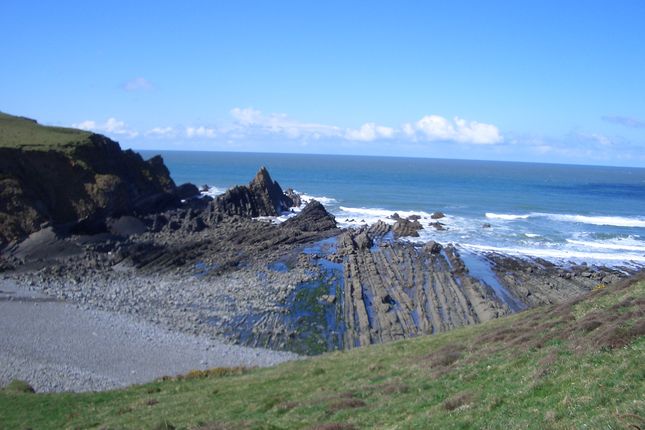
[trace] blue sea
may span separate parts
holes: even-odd
[[[176,183],[190,182],[209,186],[212,194],[219,194],[234,185],[249,183],[261,165],[266,166],[273,178],[285,189],[290,187],[310,198],[318,199],[334,215],[341,226],[348,227],[374,223],[379,219],[392,223],[390,216],[396,212],[402,217],[417,213],[426,227],[419,238],[409,238],[420,241],[435,240],[441,243],[454,243],[470,251],[495,251],[514,255],[540,257],[551,261],[634,266],[645,266],[645,169],[637,168],[411,158],[356,156],[176,151],[141,151],[145,158],[161,153]],[[438,231],[430,226],[430,214],[437,211],[445,212],[445,231]]]

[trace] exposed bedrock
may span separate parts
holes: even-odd
[[[366,232],[350,232],[340,235],[338,252],[344,257],[343,267],[344,287],[343,300],[345,329],[345,347],[352,347],[395,340],[427,333],[441,332],[457,327],[489,320],[511,312],[507,305],[502,302],[488,286],[471,277],[455,263],[460,260],[456,253],[439,254],[437,245],[426,247],[398,242],[390,243],[386,246],[372,247],[365,245]]]
[[[315,200],[310,201],[298,215],[288,219],[280,225],[285,229],[294,228],[298,230],[310,232],[325,231],[337,228],[337,225],[334,216],[327,211],[322,204]]]
[[[567,265],[556,265],[548,261],[538,258],[532,259],[515,257],[496,254],[490,254],[486,257],[491,263],[499,281],[516,297],[530,307],[543,304],[559,303],[575,297],[594,288],[602,288],[614,284],[620,280],[637,273],[634,269],[625,267],[610,268],[606,267],[573,264]]]
[[[273,180],[265,167],[262,167],[248,186],[237,186],[230,189],[222,195],[217,197],[213,204],[217,211],[227,215],[235,215],[247,217],[277,216],[295,205],[293,199],[284,193],[278,182]]]
[[[418,231],[424,229],[420,222],[416,219],[409,219],[399,218],[395,223],[392,228],[395,238],[406,237],[418,237],[419,235]]]

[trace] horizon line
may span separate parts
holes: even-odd
[[[356,157],[379,158],[414,159],[453,161],[491,162],[498,163],[510,163],[565,166],[584,167],[617,168],[645,169],[645,166],[623,165],[607,165],[587,163],[559,162],[548,162],[536,161],[514,160],[484,159],[466,158],[449,158],[439,157],[417,156],[380,155],[368,154],[317,153],[301,152],[281,152],[259,151],[242,151],[211,150],[203,149],[198,150],[190,149],[159,149],[133,148],[126,148],[138,152],[194,152],[244,154],[277,155],[318,156]]]

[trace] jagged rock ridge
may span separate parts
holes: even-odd
[[[277,181],[274,181],[265,167],[261,167],[257,174],[248,186],[235,186],[216,199],[213,204],[218,212],[228,215],[236,215],[246,217],[277,216],[295,205],[293,199],[285,194]]]

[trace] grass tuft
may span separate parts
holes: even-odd
[[[28,383],[24,381],[15,379],[10,382],[7,386],[2,389],[5,393],[12,394],[10,393],[19,394],[30,394],[35,393],[34,388]]]

